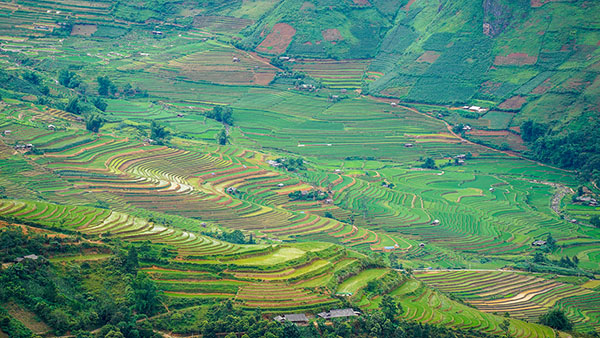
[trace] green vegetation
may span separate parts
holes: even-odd
[[[598,3],[591,1],[426,0],[282,1],[36,1],[18,0],[0,5],[0,227],[0,336],[157,337],[164,333],[210,337],[555,337],[599,334],[600,237],[598,123]],[[277,315],[305,312],[313,322],[305,327],[271,321]],[[325,321],[317,318],[319,312],[344,308],[361,311],[358,317]]]

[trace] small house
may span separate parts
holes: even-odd
[[[436,219],[432,221],[431,224],[432,225],[439,225],[440,223],[441,222],[437,219]]]
[[[281,163],[278,162],[274,160],[268,160],[267,163],[268,164],[272,166],[273,167],[277,167],[281,166]]]
[[[280,183],[276,186],[280,187],[284,187],[284,184],[282,183]]]
[[[184,114],[180,113],[179,114],[178,112],[177,117],[180,118],[184,117]]]
[[[239,58],[234,56],[232,61],[235,62],[240,62],[240,59]]]
[[[55,126],[53,124],[49,124],[48,127],[49,130],[55,130]]]
[[[546,245],[546,241],[544,240],[534,240],[536,241],[532,242],[532,246],[541,246]]]
[[[462,129],[465,131],[469,131],[472,130],[471,126],[467,125],[464,125]]]
[[[26,260],[37,261],[44,261],[44,258],[40,256],[34,254],[30,254],[25,256],[16,258],[15,261],[16,263],[22,262]]]
[[[334,309],[327,312],[322,312],[317,315],[325,320],[329,320],[335,318],[342,318],[355,317],[360,315],[360,312],[353,310],[355,309],[349,308],[345,308],[347,309]]]
[[[227,193],[231,194],[235,194],[237,191],[238,190],[234,187],[229,187],[226,189]]]
[[[347,89],[342,89],[341,88],[340,93],[344,94],[347,93]]]
[[[325,200],[326,205],[327,204],[333,204],[333,199],[329,199],[331,198]]]
[[[420,248],[424,248],[425,246],[425,244],[424,243],[420,243],[419,246]]]
[[[465,160],[461,159],[460,158],[457,162],[458,165],[463,165],[465,162]]]
[[[389,104],[393,107],[396,107],[397,105],[397,103],[393,102],[392,102]]]
[[[4,130],[3,134],[6,136],[11,135],[12,131],[10,130]]]
[[[207,224],[206,222],[202,222],[201,225],[202,227],[206,228]]]
[[[283,61],[287,61],[290,60],[290,57],[286,56],[280,56],[279,59]]]
[[[155,30],[151,32],[153,33],[152,34],[156,36],[161,36],[164,34],[162,33],[164,32]]]
[[[411,143],[405,143],[404,146],[406,148],[412,148],[414,145]]]
[[[495,190],[495,188],[491,187],[489,189],[490,192],[494,192]]]
[[[274,320],[279,322],[281,323],[287,321],[289,321],[295,324],[300,325],[307,325],[308,323],[308,319],[306,315],[304,314],[284,314],[286,315],[282,315],[274,317]]]

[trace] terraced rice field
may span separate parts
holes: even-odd
[[[277,68],[271,66],[267,60],[255,55],[235,49],[228,45],[210,40],[204,50],[171,60],[165,65],[160,67],[167,70],[177,70],[178,74],[192,80],[199,80],[222,84],[241,85],[268,85],[270,81],[274,78]]]
[[[403,318],[439,325],[451,326],[466,329],[474,329],[495,334],[501,334],[502,330],[498,326],[506,318],[490,314],[480,312],[468,306],[457,303],[452,301],[447,297],[429,288],[424,287],[419,281],[411,280],[391,293],[398,298],[404,310]],[[528,323],[514,319],[510,319],[510,334],[514,337],[557,337],[552,329],[541,325]]]
[[[312,60],[307,59],[303,60],[298,60],[292,64],[295,71],[303,72],[312,77],[320,80],[327,87],[335,89],[356,89],[361,87],[362,81],[365,74],[365,70],[369,67],[369,62],[364,60],[345,60],[341,61],[333,60]]]
[[[343,258],[343,252],[330,244],[316,243],[302,243],[297,246],[275,247],[274,251],[270,245],[237,245],[224,242],[190,232],[157,225],[122,213],[87,207],[65,206],[40,202],[0,200],[0,216],[26,220],[52,227],[80,232],[84,234],[117,237],[130,241],[150,241],[173,248],[180,258],[170,265],[147,265],[143,269],[155,279],[159,287],[168,297],[203,298],[234,298],[241,306],[251,308],[258,306],[267,311],[278,311],[317,310],[338,304],[339,300],[331,297],[325,290],[305,287],[299,285],[323,276],[333,268],[335,262]],[[230,267],[231,271],[226,271],[228,278],[214,270],[224,263]],[[322,258],[309,260],[305,259],[307,252],[319,252]],[[231,256],[249,256],[245,259],[231,260]],[[202,261],[186,257],[203,257]],[[74,256],[73,260],[90,258]],[[216,257],[212,261],[205,257]],[[102,259],[101,255],[92,259]],[[277,271],[277,266],[283,267]]]
[[[360,272],[359,274],[348,279],[338,286],[337,293],[340,294],[348,294],[353,295],[366,286],[369,281],[375,280],[381,277],[389,271],[385,269],[368,269]]]
[[[557,306],[564,309],[579,329],[588,330],[598,327],[600,320],[596,310],[600,305],[600,293],[576,286],[557,282],[529,275],[497,271],[489,272],[467,271],[445,272],[431,271],[433,272],[420,272],[416,275],[419,280],[441,291],[455,295],[473,305],[479,310],[490,313],[503,313],[508,312],[512,317],[530,321],[535,321],[550,308]],[[580,312],[576,313],[573,306],[578,303],[578,308]]]

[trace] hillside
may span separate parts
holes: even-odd
[[[0,189],[1,289],[20,291],[0,293],[0,332],[16,336],[135,337],[180,336],[359,337],[584,337],[600,333],[600,268],[600,145],[597,83],[600,5],[594,1],[422,0],[354,0],[154,1],[17,0],[0,2]],[[318,319],[319,312],[350,307],[362,312],[357,318],[330,322]],[[305,313],[314,324],[306,327],[272,321],[277,315]],[[30,265],[28,260],[14,261],[32,253],[44,257],[42,265]]]

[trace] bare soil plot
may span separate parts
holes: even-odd
[[[433,63],[439,58],[440,54],[440,53],[433,51],[427,51],[419,57],[416,61],[422,63]]]
[[[500,55],[496,56],[494,63],[496,65],[534,65],[537,61],[537,56],[531,56],[525,53],[511,53],[503,57]]]
[[[518,95],[510,98],[501,103],[498,107],[501,109],[512,110],[516,110],[521,109],[522,106],[527,102],[527,98]]]
[[[411,0],[404,6],[403,10],[408,11],[409,11],[411,6],[415,1],[416,0]]]
[[[367,0],[353,0],[353,3],[356,5],[362,6],[364,7],[369,6],[372,4]]]
[[[339,30],[334,28],[335,29],[330,29],[324,30],[321,32],[324,39],[324,40],[329,41],[339,41],[343,40],[343,38],[340,33]]]
[[[51,330],[49,326],[42,322],[37,319],[35,314],[26,310],[19,305],[14,303],[8,303],[3,305],[3,306],[8,312],[11,316],[18,320],[22,323],[33,332],[39,334],[45,333]]]
[[[543,6],[545,4],[551,2],[560,1],[562,0],[531,0],[530,5],[535,8]]]
[[[97,31],[97,25],[87,24],[75,24],[77,25],[73,25],[71,33],[71,35],[86,36],[90,36]]]
[[[264,52],[272,54],[279,54],[284,53],[291,42],[294,35],[295,35],[296,31],[293,27],[288,24],[284,23],[278,23],[273,26],[273,29],[261,43],[257,48],[258,51]]]

